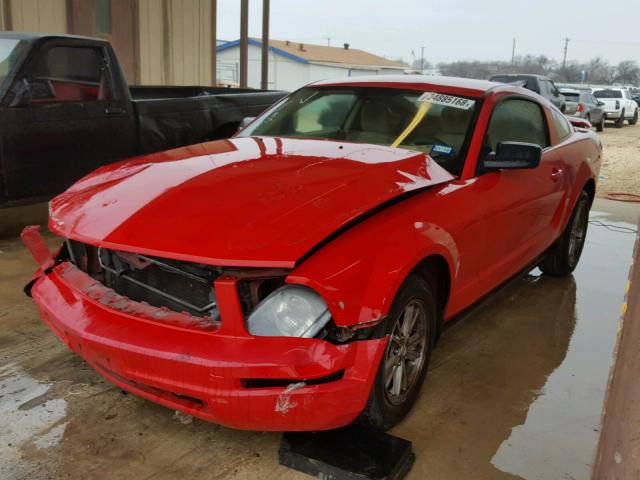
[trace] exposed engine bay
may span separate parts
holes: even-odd
[[[66,250],[70,261],[80,269],[112,290],[134,301],[145,302],[156,307],[165,307],[171,310],[210,319],[217,324],[221,321],[213,285],[216,278],[223,274],[223,269],[218,267],[101,248],[67,239]],[[285,271],[278,270],[257,271],[254,278],[248,278],[238,283],[238,291],[244,314],[248,314],[258,303],[272,292],[284,284]]]

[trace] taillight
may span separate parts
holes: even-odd
[[[616,110],[620,108],[620,101],[618,100],[616,100],[615,104],[615,108]]]
[[[579,103],[577,107],[577,112],[580,113],[584,111],[584,105],[581,103]]]

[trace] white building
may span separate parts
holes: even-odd
[[[349,48],[348,43],[341,47],[334,47],[305,44],[289,41],[269,40],[269,89],[273,89],[291,91],[311,82],[323,79],[350,76],[384,74],[403,74],[406,66],[402,64],[361,50]],[[217,46],[217,81],[221,84],[238,84],[239,70],[240,41],[236,40]],[[261,68],[261,42],[250,37],[248,49],[248,86],[252,88],[260,88]]]

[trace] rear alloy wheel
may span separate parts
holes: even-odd
[[[625,118],[625,113],[624,108],[620,113],[620,115],[616,121],[615,124],[616,128],[622,128],[624,124]]]
[[[587,231],[590,206],[591,201],[589,195],[583,190],[579,196],[573,211],[569,222],[560,238],[555,242],[539,266],[543,273],[557,277],[563,277],[569,275],[576,267],[579,261],[585,243]]]
[[[430,287],[424,279],[416,275],[411,275],[407,279],[396,296],[388,317],[390,331],[388,344],[380,364],[368,402],[359,420],[363,424],[385,431],[395,425],[406,416],[414,404],[425,378],[432,349],[435,343],[437,308]]]
[[[603,114],[600,121],[596,126],[596,131],[600,132],[604,131],[605,125],[605,114]]]
[[[636,109],[632,118],[632,119],[629,120],[629,124],[632,125],[636,125],[638,121],[638,109]]]

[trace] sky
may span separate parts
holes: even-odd
[[[640,62],[640,0],[540,0],[532,1],[510,0],[360,0],[271,0],[270,38],[313,44],[341,46],[346,42],[353,47],[393,59],[400,58],[409,62],[419,57],[424,46],[424,58],[433,64],[458,60],[510,60],[514,37],[516,42],[516,55],[543,54],[562,61],[565,38],[569,38],[567,59],[581,61],[600,56],[614,64],[626,59]],[[218,0],[218,38],[228,40],[239,39],[240,0]],[[249,36],[261,36],[262,0],[249,0]]]

